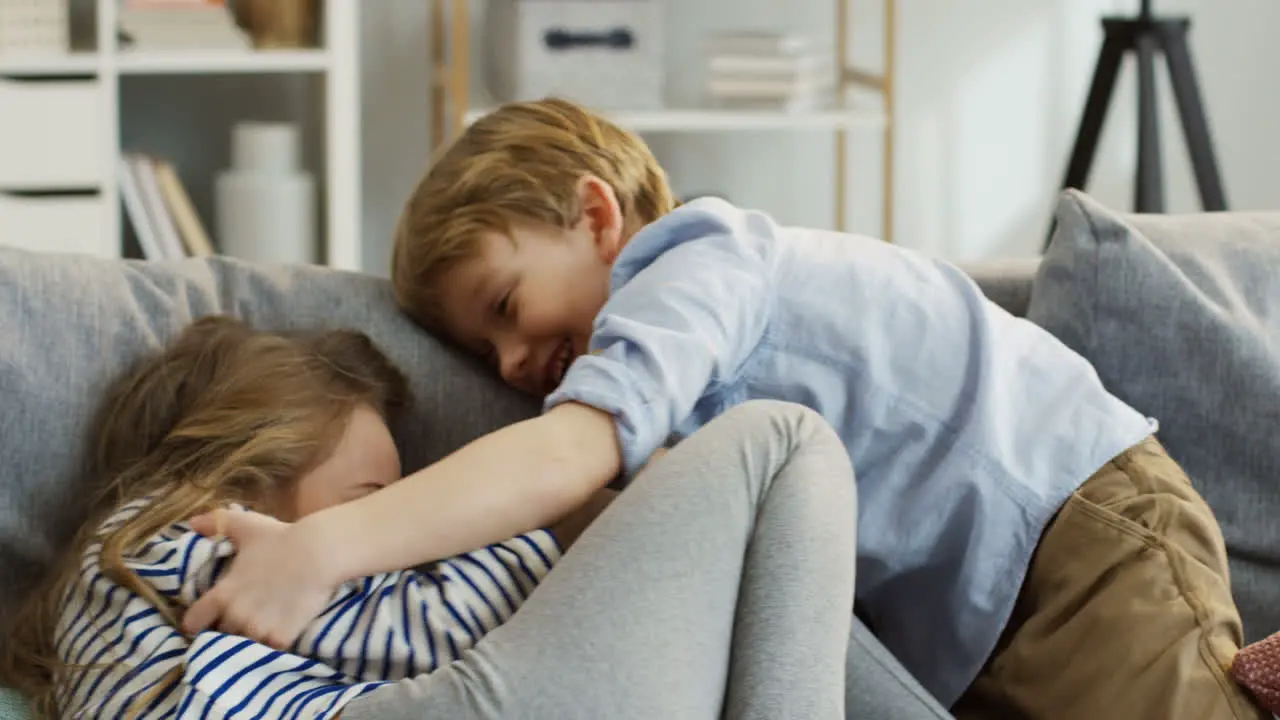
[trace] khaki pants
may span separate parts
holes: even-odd
[[[1255,719],[1267,717],[1226,672],[1242,641],[1242,624],[1230,591],[1224,539],[1210,509],[1156,439],[1151,437],[1106,464],[1071,497],[1043,534],[1006,632],[985,668],[954,709],[958,719],[1019,718],[1078,720],[1177,720]]]

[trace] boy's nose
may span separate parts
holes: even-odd
[[[500,349],[500,374],[508,384],[516,385],[527,379],[529,352],[527,344],[515,340],[506,342]]]

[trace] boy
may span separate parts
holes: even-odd
[[[854,464],[859,483],[858,604],[869,625],[924,686],[961,716],[1242,718],[1260,715],[1224,670],[1241,641],[1241,625],[1229,591],[1224,544],[1211,511],[1153,437],[1156,424],[1105,391],[1090,365],[1042,330],[993,306],[961,270],[870,238],[779,226],[763,215],[708,198],[677,208],[663,172],[640,139],[566,101],[507,105],[473,125],[433,167],[409,199],[396,239],[392,277],[399,303],[420,323],[490,361],[510,385],[545,398],[545,414],[491,434],[400,483],[241,550],[239,583],[190,613],[190,628],[214,621],[294,630],[340,580],[443,557],[547,524],[578,505],[621,472],[630,476],[670,436],[683,437],[742,400],[767,398],[800,402],[820,412],[838,431]],[[308,561],[301,536],[328,562]],[[309,588],[282,592],[293,581]]]

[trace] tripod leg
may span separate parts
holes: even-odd
[[[1084,189],[1088,177],[1115,82],[1125,50],[1123,31],[1111,28],[1104,23],[1106,34],[1097,62],[1085,106],[1069,160],[1062,187]],[[1048,247],[1056,225],[1056,219],[1051,222],[1044,248]]]
[[[1135,211],[1142,213],[1159,213],[1164,211],[1164,193],[1157,116],[1155,65],[1159,45],[1158,38],[1153,34],[1141,31],[1136,37],[1138,89],[1138,153],[1134,203]]]
[[[1101,49],[1078,131],[1068,165],[1062,188],[1084,188],[1089,174],[1111,95],[1114,87],[1125,49],[1120,37],[1112,32],[1108,32]]]
[[[1169,68],[1171,82],[1188,147],[1203,209],[1209,211],[1221,211],[1227,209],[1226,199],[1193,66],[1187,39],[1188,23],[1184,22],[1162,27],[1162,40]]]

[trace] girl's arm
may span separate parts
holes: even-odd
[[[172,694],[180,707],[217,698],[246,698],[229,717],[287,715],[289,706],[326,717],[364,689],[352,685],[396,680],[433,671],[455,660],[488,633],[509,620],[560,558],[561,548],[551,531],[539,530],[416,570],[384,573],[344,583],[320,615],[307,624],[296,644],[281,653],[232,635],[204,632],[187,645],[174,636],[173,662],[186,666]],[[177,603],[185,605],[212,586],[235,550],[226,541],[207,538],[179,524],[169,527],[125,560],[140,581]],[[153,611],[150,615],[130,605],[124,605],[132,638],[151,635],[146,623],[164,623]],[[134,643],[125,662],[142,664],[159,649]],[[96,597],[120,598],[119,587],[104,578],[89,604],[101,606]],[[130,686],[98,699],[114,703],[146,684],[144,677],[136,687]],[[267,688],[294,688],[289,692],[262,692]],[[257,694],[257,705],[247,702]]]

